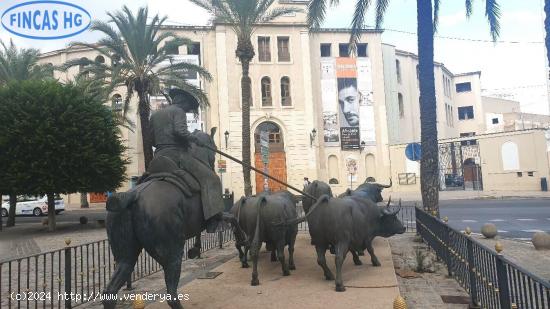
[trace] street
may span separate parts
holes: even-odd
[[[448,200],[440,202],[441,217],[447,216],[451,226],[460,230],[470,227],[474,233],[480,233],[482,225],[486,223],[492,223],[496,225],[498,229],[498,233],[501,237],[518,239],[523,240],[530,240],[534,232],[541,231],[550,232],[550,199],[512,199],[508,200]]]
[[[75,210],[65,211],[58,215],[56,215],[56,222],[60,223],[73,222],[79,222],[79,218],[82,216],[86,216],[88,218],[88,222],[93,222],[99,219],[105,219],[106,213],[104,209],[86,209],[84,210]],[[47,218],[47,216],[36,217],[32,216],[17,216],[15,221],[17,225],[27,224],[32,223],[40,223],[43,218]],[[2,218],[3,224],[7,221],[6,217]]]
[[[529,240],[534,232],[539,231],[550,232],[550,199],[513,199],[503,200],[499,199],[491,200],[444,200],[440,202],[441,206],[441,217],[448,216],[450,225],[460,230],[470,227],[474,233],[480,233],[481,227],[484,223],[492,223],[496,225],[499,231],[501,237],[525,240]],[[66,211],[57,216],[57,222],[79,222],[80,216],[86,216],[90,222],[94,222],[99,219],[105,219],[106,214],[104,209],[90,209],[86,210],[76,210]],[[45,217],[39,217],[25,216],[27,217],[16,217],[16,224],[20,225],[32,223],[39,223]],[[411,203],[404,203],[405,206]],[[6,218],[3,218],[5,223]]]

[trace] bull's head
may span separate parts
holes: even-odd
[[[380,232],[380,236],[384,237],[388,237],[392,236],[396,234],[402,234],[407,230],[397,216],[402,207],[400,199],[398,209],[392,210],[390,207],[391,197],[390,197],[387,205],[382,211],[380,215],[380,226],[379,230]]]

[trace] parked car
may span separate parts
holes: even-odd
[[[17,200],[16,209],[16,215],[27,215],[40,216],[44,215],[48,213],[47,200],[47,196],[43,195],[45,196],[40,197],[28,196],[18,196]],[[56,195],[55,200],[55,210],[56,214],[58,214],[65,210],[64,206],[64,202],[62,198]],[[7,201],[3,200],[1,214],[4,218],[8,216],[9,208],[9,200]]]

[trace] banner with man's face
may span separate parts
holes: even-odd
[[[360,98],[357,85],[357,73],[356,60],[353,58],[336,58],[336,72],[338,93],[337,95],[339,115],[340,126],[341,148],[345,150],[350,149],[359,149],[360,145],[360,112],[359,110]]]
[[[341,146],[343,150],[359,149],[362,141],[366,145],[374,145],[375,141],[373,95],[371,66],[369,57],[354,58],[344,57],[338,58],[321,58],[321,96],[323,116],[323,129],[325,146]]]

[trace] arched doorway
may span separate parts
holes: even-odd
[[[255,167],[264,170],[264,164],[262,160],[260,141],[260,132],[265,131],[269,133],[269,161],[267,165],[268,174],[286,183],[287,176],[286,165],[286,156],[284,150],[284,140],[282,131],[278,125],[269,121],[264,121],[256,129],[254,133],[255,149]],[[256,193],[264,192],[264,176],[256,172]],[[273,192],[282,190],[286,190],[286,187],[272,180],[268,180],[268,184],[269,190]]]
[[[371,177],[375,179],[376,177],[376,167],[375,158],[373,154],[367,154],[365,158],[366,178],[367,178]]]
[[[474,158],[468,158],[463,162],[464,188],[467,190],[482,190],[481,171],[481,167],[476,162]]]

